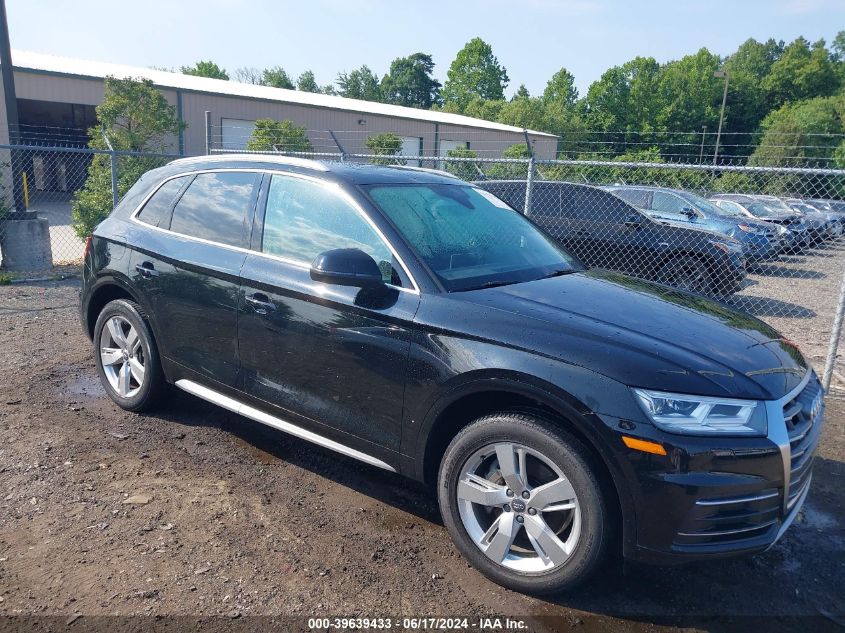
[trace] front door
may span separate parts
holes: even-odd
[[[411,323],[420,300],[387,244],[351,200],[335,185],[303,177],[275,174],[261,197],[267,199],[262,223],[253,232],[253,254],[248,255],[242,271],[238,334],[244,392],[275,410],[277,415],[374,456],[399,450],[404,389],[407,372]],[[310,279],[309,266],[319,253],[336,248],[358,248],[372,255],[382,269],[386,285],[376,291],[323,284]]]

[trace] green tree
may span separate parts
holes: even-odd
[[[478,180],[481,174],[476,163],[468,161],[447,161],[444,166],[446,170],[462,180],[469,181]],[[468,148],[462,147],[447,150],[447,158],[478,158],[477,152]]]
[[[394,156],[399,154],[402,148],[402,141],[400,137],[392,133],[381,133],[368,137],[365,144],[372,154],[380,156]],[[372,163],[385,165],[403,163],[405,161],[398,161],[394,159],[384,158],[376,158],[371,161]]]
[[[307,70],[298,77],[296,84],[296,88],[301,91],[315,93],[321,92],[320,88],[317,83],[313,71]]]
[[[229,76],[225,69],[221,68],[214,62],[210,60],[202,60],[197,62],[192,66],[182,66],[180,70],[183,74],[205,77],[224,80],[229,80]]]
[[[806,39],[801,36],[786,46],[780,58],[772,64],[770,73],[763,79],[762,86],[767,91],[769,109],[779,108],[782,104],[820,96],[828,96],[833,94],[840,88],[836,70],[822,39],[811,45]]]
[[[506,70],[493,54],[491,46],[477,37],[468,42],[458,53],[448,71],[442,94],[445,103],[454,104],[459,111],[464,111],[474,96],[485,100],[504,100],[504,90],[510,82]]]
[[[512,100],[503,104],[497,116],[496,120],[501,123],[534,130],[545,131],[548,126],[545,102],[540,98],[516,95]]]
[[[658,120],[662,107],[659,88],[660,76],[660,66],[654,58],[638,57],[620,66],[613,67],[605,72],[598,81],[592,83],[582,104],[583,113],[587,127],[591,130],[599,132],[615,132],[623,134],[630,132],[651,132],[658,129]]]
[[[519,180],[526,179],[528,167],[527,163],[492,163],[486,173],[487,178],[498,180]],[[524,143],[510,145],[503,152],[503,157],[511,159],[526,159],[530,158],[530,154],[528,146]]]
[[[729,73],[730,96],[726,106],[725,132],[751,133],[755,132],[766,113],[767,101],[767,93],[763,86],[763,82],[770,72],[773,64],[783,52],[783,43],[771,39],[764,43],[749,38],[726,60],[722,68]],[[731,148],[725,148],[729,153]]]
[[[119,79],[110,76],[105,79],[104,99],[95,109],[98,125],[89,130],[89,147],[96,149],[108,149],[104,132],[115,150],[137,152],[164,152],[176,134],[185,128],[185,123],[178,120],[175,106],[170,105],[162,93],[157,90],[149,80]],[[109,155],[96,154],[89,165],[87,178],[83,187],[74,193],[72,204],[72,225],[77,235],[82,238],[90,235],[96,225],[112,210],[111,164]],[[119,156],[118,161],[118,193],[121,198],[143,173],[162,164],[165,159],[152,156]]]
[[[749,164],[756,166],[785,166],[817,163],[826,166],[829,160],[835,158],[835,152],[841,140],[845,118],[845,96],[841,95],[834,97],[819,97],[796,103],[786,103],[780,108],[768,114],[762,123],[761,128],[763,134],[759,144],[749,159]]]
[[[339,88],[338,92],[342,96],[350,98],[379,102],[383,100],[381,89],[378,76],[371,71],[368,66],[364,65],[359,69],[354,70],[348,73],[342,72],[338,74],[337,83]]]
[[[562,68],[556,72],[548,82],[542,96],[544,103],[549,107],[553,106],[563,109],[573,109],[577,103],[578,97],[578,91],[575,85],[575,78],[566,68]]]
[[[507,103],[504,99],[492,100],[484,99],[478,96],[473,96],[463,110],[459,110],[456,104],[452,103],[444,103],[443,109],[446,111],[490,121],[497,121],[502,110]]]
[[[654,95],[659,104],[656,123],[657,129],[675,132],[685,132],[700,129],[704,124],[712,129],[717,124],[724,84],[712,75],[720,68],[721,60],[719,56],[711,53],[704,47],[696,53],[665,64],[661,69],[658,82],[659,95]]]
[[[307,136],[305,128],[297,126],[289,120],[260,119],[255,122],[255,126],[245,148],[250,151],[310,152],[314,149]]]
[[[295,89],[294,83],[290,78],[285,70],[280,66],[273,67],[262,70],[261,83],[263,85],[278,88],[291,89]]]
[[[441,102],[440,89],[442,84],[433,77],[434,62],[431,55],[423,53],[415,53],[409,56],[395,59],[391,63],[389,72],[381,79],[381,92],[386,102],[404,106],[428,109]]]

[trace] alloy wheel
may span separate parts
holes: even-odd
[[[136,329],[128,320],[121,316],[112,316],[106,322],[101,332],[99,349],[100,357],[104,373],[112,389],[123,398],[130,398],[136,394],[144,384],[145,370],[145,359],[141,340]]]
[[[525,573],[547,572],[565,563],[573,553],[581,534],[581,511],[575,490],[560,468],[548,457],[536,450],[520,444],[501,442],[483,447],[468,458],[461,470],[456,490],[459,514],[465,529],[477,547],[494,562],[514,571]]]

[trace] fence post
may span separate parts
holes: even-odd
[[[837,308],[829,342],[828,350],[822,382],[825,393],[829,390],[836,361],[837,352],[842,330],[843,318],[843,312],[845,312],[845,271],[843,271],[842,282],[840,286],[839,298]]]
[[[105,127],[102,127],[102,135],[110,153],[111,177],[111,185],[113,201],[113,206],[117,206],[119,201],[118,180],[118,165],[117,156],[107,134]]]
[[[205,117],[205,133],[206,155],[211,154],[212,140],[211,111],[205,111],[204,115]]]
[[[532,194],[532,189],[534,174],[535,161],[533,149],[531,145],[527,130],[528,129],[524,129],[523,132],[529,158],[527,165],[526,192],[523,213],[527,218],[530,214],[530,206]]]

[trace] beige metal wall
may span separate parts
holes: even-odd
[[[194,92],[181,91],[182,101],[182,116],[187,125],[184,135],[184,151],[186,155],[198,155],[206,152],[205,110],[211,112],[213,144],[219,147],[221,139],[221,123],[224,118],[247,120],[269,118],[278,120],[289,119],[308,130],[316,149],[326,151],[337,151],[326,132],[335,130],[348,153],[366,153],[365,143],[368,136],[382,132],[393,132],[401,136],[423,138],[423,154],[435,156],[435,135],[441,139],[466,142],[482,156],[498,156],[510,145],[524,142],[523,133],[492,130],[476,127],[441,124],[437,126],[432,122],[324,108]],[[18,98],[57,102],[96,105],[102,101],[104,88],[102,79],[74,77],[16,70],[15,75],[16,90]],[[532,143],[539,158],[554,158],[556,146],[556,138],[532,135]],[[177,105],[177,90],[162,88],[169,103]],[[173,151],[178,149],[178,139],[173,139]]]

